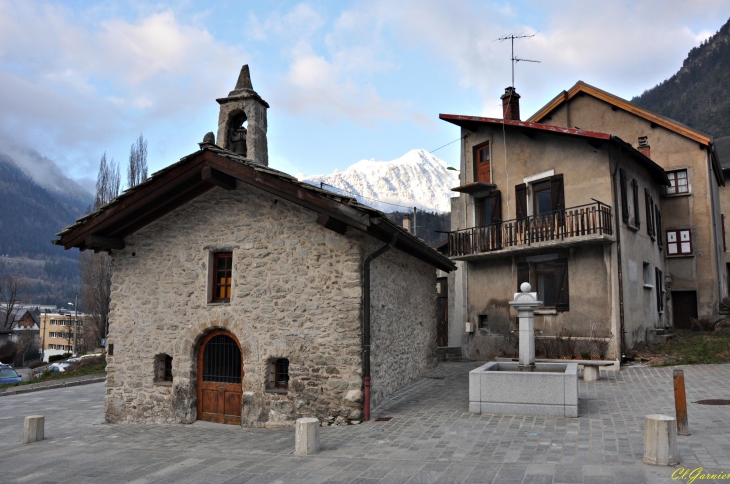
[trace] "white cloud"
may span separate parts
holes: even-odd
[[[636,85],[650,87],[676,72],[688,50],[708,35],[707,29],[694,33],[687,24],[700,16],[718,15],[719,21],[724,22],[730,9],[726,3],[715,0],[701,2],[661,1],[639,2],[552,2],[549,6],[534,2],[519,9],[544,25],[534,38],[515,42],[515,54],[523,58],[540,60],[541,64],[518,63],[516,69],[516,87],[523,96],[523,103],[534,109],[580,79],[624,96],[636,95]],[[521,23],[513,8],[502,5],[466,1],[407,0],[398,2],[380,0],[359,7],[360,16],[376,16],[378,25],[386,24],[404,45],[424,46],[433,54],[454,65],[456,75],[462,86],[477,88],[482,95],[482,114],[501,116],[499,94],[511,83],[509,42],[494,42],[499,36],[511,33],[531,33],[538,30],[536,25]]]
[[[169,10],[150,13],[133,21],[111,19],[85,24],[79,19],[84,16],[61,7],[36,3],[0,1],[0,117],[0,128],[6,135],[46,153],[65,153],[66,163],[74,162],[70,168],[77,179],[95,169],[103,146],[127,134],[131,141],[146,127],[158,123],[179,123],[180,119],[197,117],[216,98],[227,93],[235,81],[238,66],[242,65],[247,56],[243,49],[218,42],[205,28],[184,24]]]
[[[394,64],[385,59],[376,32],[369,30],[370,25],[363,24],[357,12],[344,12],[330,24],[307,4],[299,4],[286,14],[274,13],[262,21],[253,15],[249,15],[249,28],[252,38],[259,40],[267,40],[274,37],[281,42],[284,56],[288,63],[288,70],[280,79],[280,84],[273,88],[271,96],[276,106],[301,117],[313,115],[328,124],[347,119],[369,126],[374,126],[380,121],[414,121],[428,126],[433,123],[409,101],[384,99],[373,84],[367,80],[373,73],[390,70]],[[325,48],[319,50],[313,47],[324,40]]]

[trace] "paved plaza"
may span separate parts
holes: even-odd
[[[675,468],[643,465],[643,415],[658,413],[674,416],[672,368],[625,367],[619,372],[601,372],[603,379],[597,382],[580,382],[579,419],[468,414],[468,372],[482,363],[442,363],[437,369],[393,395],[374,411],[373,417],[392,417],[390,421],[321,429],[322,452],[310,457],[294,457],[294,429],[250,429],[200,422],[193,425],[113,425],[103,424],[103,383],[2,397],[0,401],[0,483],[289,483],[542,483],[628,484],[684,482],[670,478]],[[678,438],[681,468],[704,467],[704,472],[730,472],[730,406],[710,406],[688,403],[691,436]],[[730,365],[684,366],[688,402],[710,398],[730,398]],[[36,414],[46,415],[45,442],[22,445],[23,417]]]

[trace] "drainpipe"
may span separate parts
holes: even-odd
[[[364,402],[364,420],[369,422],[370,416],[370,347],[371,340],[370,336],[371,308],[370,275],[370,265],[373,260],[386,252],[395,246],[397,239],[397,233],[395,233],[390,243],[377,250],[365,258],[363,266],[363,297],[364,313],[362,349],[363,357]]]
[[[619,316],[620,318],[621,358],[622,363],[625,356],[625,332],[624,309],[623,286],[622,264],[620,227],[619,212],[620,208],[616,184],[616,173],[618,172],[619,162],[617,158],[615,168],[612,173],[612,179],[614,206],[615,223],[616,227],[617,255],[618,281],[619,286],[618,290],[619,294]],[[619,147],[619,155],[623,152]]]

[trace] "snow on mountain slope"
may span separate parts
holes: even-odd
[[[451,188],[458,185],[458,171],[447,170],[448,165],[442,160],[422,149],[416,149],[395,160],[386,162],[372,160],[362,160],[352,165],[344,171],[336,170],[331,175],[311,175],[300,180],[318,186],[324,182],[323,188],[358,198],[359,202],[373,207],[384,212],[406,211],[415,207],[424,210],[442,213],[450,211]]]

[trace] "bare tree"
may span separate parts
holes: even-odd
[[[101,157],[99,172],[97,177],[96,190],[96,195],[94,205],[94,210],[108,203],[119,195],[120,187],[120,176],[119,165],[112,159],[108,163],[105,152]]]
[[[0,329],[5,329],[10,330],[22,303],[22,293],[27,287],[27,282],[22,276],[16,275],[11,275],[0,280]]]
[[[131,146],[128,169],[128,189],[138,185],[147,179],[147,142],[141,133],[136,142]]]
[[[93,323],[93,331],[88,335],[91,339],[84,339],[87,345],[93,343],[98,344],[102,338],[106,338],[110,304],[111,281],[113,272],[111,257],[105,252],[96,253],[82,252],[79,258],[79,265],[81,273],[81,284],[79,296],[84,311],[89,314]],[[97,178],[94,209],[98,209],[118,196],[120,189],[120,177],[118,164],[113,161],[107,163],[106,154],[101,157],[99,172]],[[83,336],[87,336],[86,330]]]
[[[80,303],[90,318],[84,321],[83,337],[87,345],[94,343],[98,345],[101,339],[106,337],[110,308],[111,294],[111,282],[113,271],[111,256],[103,252],[96,254],[86,251],[80,254],[79,261],[81,276]]]

